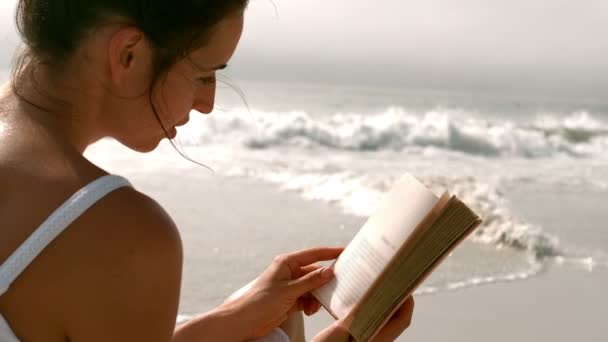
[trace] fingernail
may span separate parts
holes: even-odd
[[[328,279],[332,277],[333,273],[333,269],[329,267],[325,267],[321,272],[321,277],[324,279]]]

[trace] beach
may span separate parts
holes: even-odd
[[[171,37],[181,6],[167,3],[171,21],[157,20],[154,2],[149,10],[120,10],[152,45],[128,55],[140,61],[152,53],[165,62],[155,84],[166,88],[149,91],[155,118],[125,111],[143,107],[142,98],[130,94],[143,63],[120,83],[103,52],[113,47],[108,29],[89,35],[79,27],[98,17],[77,15],[99,7],[112,12],[113,4],[102,2],[90,8],[77,6],[64,15],[61,6],[42,6],[49,1],[21,1],[21,9],[37,12],[19,22],[26,42],[20,45],[14,18],[17,0],[4,0],[0,14],[0,85],[8,81],[22,45],[24,55],[42,63],[27,67],[40,89],[20,88],[34,107],[45,108],[47,95],[59,105],[46,113],[33,108],[32,117],[44,124],[58,122],[55,128],[80,127],[105,136],[86,148],[85,157],[107,172],[128,178],[136,189],[156,200],[176,222],[183,243],[184,261],[178,324],[221,304],[227,297],[260,275],[277,255],[313,247],[347,245],[396,182],[409,173],[438,196],[449,190],[483,219],[483,223],[454,250],[416,290],[413,324],[397,341],[452,342],[536,342],[607,341],[608,332],[608,186],[608,87],[607,40],[597,33],[605,31],[606,0],[574,2],[477,2],[459,6],[440,1],[347,2],[327,1],[250,2],[237,51],[223,51],[231,42],[211,28],[195,49],[180,50]],[[164,138],[151,153],[135,153],[112,138],[144,144],[144,129],[155,140],[176,129],[175,139]],[[323,309],[305,320],[307,341],[334,319]],[[126,138],[125,131],[140,117],[146,122],[158,121],[159,127],[141,126],[142,131]],[[202,23],[216,22],[220,8],[214,5],[211,12],[202,13]],[[70,63],[56,63],[51,56],[65,56]],[[65,23],[52,30],[56,14]],[[188,32],[192,31],[194,22],[185,18]],[[117,115],[129,116],[121,126]],[[187,60],[196,68],[181,68]],[[193,108],[186,121],[184,109]]]
[[[416,177],[438,195],[449,189],[480,215],[485,222],[447,258],[417,290],[413,323],[399,341],[570,341],[577,338],[592,341],[603,340],[608,330],[601,322],[607,317],[608,259],[608,209],[608,106],[604,103],[476,94],[460,94],[400,89],[341,87],[322,85],[242,83],[249,105],[245,109],[229,90],[219,88],[220,109],[205,117],[192,112],[189,125],[180,128],[173,147],[165,139],[153,153],[141,154],[130,151],[112,139],[103,139],[86,150],[85,156],[109,172],[128,177],[136,188],[157,200],[173,218],[181,232],[184,249],[184,264],[180,308],[180,321],[221,304],[226,297],[258,276],[276,255],[316,246],[344,246],[349,242],[392,185],[406,172]],[[316,315],[306,319],[308,339],[333,321],[323,309]],[[178,151],[199,164],[185,159]]]
[[[189,316],[208,310],[221,303],[231,293],[260,274],[276,254],[314,246],[346,244],[365,219],[343,214],[330,205],[321,202],[304,200],[295,192],[281,191],[274,185],[253,180],[212,174],[201,168],[180,168],[181,161],[177,161],[178,167],[149,173],[138,171],[125,174],[137,188],[155,198],[170,214],[178,225],[183,239],[185,259],[180,307],[180,314]],[[608,331],[603,322],[608,315],[605,290],[608,283],[608,271],[606,267],[590,269],[580,265],[562,265],[551,263],[538,275],[521,281],[501,282],[457,290],[416,296],[416,308],[412,325],[398,341],[543,341],[602,340]],[[512,194],[523,208],[530,203],[536,203],[534,220],[552,219],[559,216],[562,225],[566,226],[580,218],[569,214],[568,210],[578,213],[580,208],[569,206],[558,211],[550,205],[544,206],[528,194]],[[316,315],[305,320],[308,340],[319,330],[331,323],[332,318],[322,310]],[[587,224],[602,224],[608,220],[608,213],[598,209],[601,216],[588,217]],[[602,193],[601,197],[608,200],[608,193]],[[529,203],[522,203],[521,198],[526,198]]]

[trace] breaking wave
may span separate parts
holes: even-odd
[[[562,255],[558,239],[546,233],[538,226],[527,223],[514,217],[507,208],[504,197],[494,186],[480,182],[472,178],[452,178],[431,176],[418,178],[438,195],[447,189],[469,205],[482,217],[483,222],[469,238],[476,242],[501,248],[507,247],[523,251],[530,255],[531,259],[538,260]],[[292,173],[287,170],[277,172],[251,173],[235,172],[232,176],[255,176],[265,181],[277,184],[286,190],[297,191],[306,199],[321,201],[338,205],[346,213],[363,217],[370,216],[397,178],[363,176],[350,172],[328,173]]]
[[[215,142],[237,142],[251,149],[265,149],[284,146],[308,148],[321,147],[340,150],[357,151],[378,151],[382,150],[401,151],[407,149],[437,148],[467,154],[488,157],[546,158],[561,154],[576,157],[590,157],[608,150],[608,125],[598,120],[586,112],[578,112],[566,117],[542,116],[528,123],[494,122],[477,118],[476,114],[450,109],[438,109],[422,113],[412,113],[394,106],[379,114],[346,114],[338,113],[328,117],[316,118],[304,112],[252,112],[248,114],[218,114],[210,120],[201,120],[185,139],[185,144],[196,145]]]

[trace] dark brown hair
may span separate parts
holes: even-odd
[[[210,33],[211,28],[229,14],[245,8],[248,0],[85,0],[19,0],[16,16],[17,28],[27,47],[25,55],[18,64],[25,64],[35,61],[56,69],[71,57],[84,37],[92,30],[108,21],[112,17],[118,16],[124,18],[143,32],[156,52],[155,74],[162,73],[177,61],[204,44]]]
[[[23,77],[30,76],[30,81],[36,84],[33,71],[39,65],[45,66],[51,74],[61,73],[61,69],[73,56],[82,40],[95,29],[107,23],[113,18],[120,18],[143,32],[155,52],[153,78],[149,86],[150,90],[161,80],[170,67],[206,43],[214,26],[224,18],[233,13],[244,10],[249,0],[64,0],[19,0],[16,15],[17,28],[26,46],[24,51],[17,59],[13,73],[13,87],[16,94],[24,101],[41,108],[20,95],[19,84]],[[159,123],[168,136],[166,129],[163,125],[154,104],[150,101],[153,110]],[[196,163],[202,165],[186,156],[178,150],[181,155]]]

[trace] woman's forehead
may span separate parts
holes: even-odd
[[[205,45],[191,53],[189,57],[191,61],[198,69],[211,71],[218,70],[225,68],[228,61],[232,56],[240,39],[243,27],[243,13],[236,15],[231,15],[225,18],[216,25],[208,41]]]

